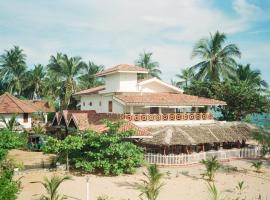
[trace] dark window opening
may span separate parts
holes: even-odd
[[[109,101],[108,104],[108,111],[111,112],[112,112],[113,108],[113,106],[112,101]]]
[[[24,113],[23,116],[24,123],[27,123],[28,121],[28,113]]]

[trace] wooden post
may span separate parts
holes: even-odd
[[[205,152],[205,146],[206,145],[202,144],[202,151]]]

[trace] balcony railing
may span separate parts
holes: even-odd
[[[170,113],[166,114],[123,114],[119,117],[122,119],[124,119],[130,121],[175,121],[194,120],[211,120],[213,119],[213,115],[210,113]]]

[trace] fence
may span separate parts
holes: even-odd
[[[148,163],[153,164],[168,166],[187,165],[199,163],[202,159],[207,159],[216,156],[218,160],[228,160],[232,159],[249,158],[256,158],[262,155],[261,153],[261,149],[257,147],[253,148],[248,148],[236,149],[213,151],[204,152],[189,154],[181,154],[177,155],[173,154],[166,155],[149,153],[145,155],[145,159]]]

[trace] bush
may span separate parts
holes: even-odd
[[[143,160],[143,152],[141,148],[137,146],[130,142],[122,141],[125,136],[119,133],[109,134],[98,134],[94,132],[86,132],[83,137],[85,142],[83,148],[81,149],[81,153],[78,154],[73,158],[76,168],[82,169],[89,172],[100,172],[106,175],[118,175],[124,173],[131,173],[135,172],[136,168],[142,164]]]
[[[11,131],[6,129],[2,129],[0,132],[0,149],[6,149],[6,150],[18,148],[23,147],[25,147],[27,143],[27,137],[25,133],[19,133]]]
[[[5,170],[1,172],[0,179],[0,199],[11,200],[16,200],[17,198],[17,194],[19,193],[20,189],[20,182],[12,180],[13,175],[13,171],[11,170]]]

